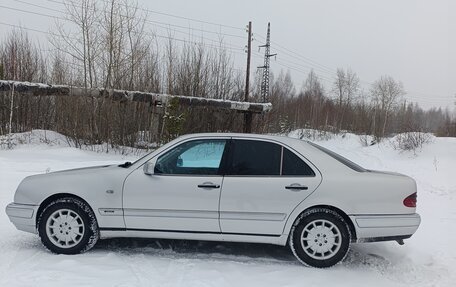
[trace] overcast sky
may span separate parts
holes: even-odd
[[[271,52],[278,52],[277,60],[272,59],[271,67],[275,74],[289,70],[298,90],[311,67],[321,76],[327,88],[336,68],[349,68],[356,72],[361,79],[363,88],[368,89],[369,84],[383,75],[390,75],[396,79],[402,81],[407,92],[406,100],[416,101],[423,107],[439,106],[453,109],[456,91],[456,16],[456,1],[452,0],[308,0],[258,0],[254,1],[238,0],[223,1],[217,0],[168,0],[164,1],[146,0],[139,0],[140,5],[146,9],[204,21],[242,28],[252,20],[254,34],[252,68],[261,65],[262,61],[258,47],[266,35],[267,23],[271,21],[271,38],[273,42]],[[150,11],[148,15],[150,20],[199,29],[214,31],[237,36],[223,36],[227,44],[242,50],[246,43],[246,32],[241,29],[237,29],[157,14]],[[47,17],[12,10],[0,7],[2,11],[0,22],[48,31],[52,28],[53,20]],[[59,13],[30,5],[26,2],[63,11],[63,5],[47,0],[0,0],[2,6],[54,15]],[[239,69],[245,69],[245,56],[241,50],[232,55]],[[190,30],[195,34],[210,39],[217,39],[217,35]],[[0,23],[0,37],[3,37],[10,28]],[[45,35],[30,31],[43,43],[47,41]],[[175,32],[175,38],[186,38],[185,33]],[[166,35],[162,28],[155,27],[156,34]]]

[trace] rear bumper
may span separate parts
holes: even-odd
[[[387,240],[395,240],[395,238],[404,239],[409,237],[415,233],[419,226],[421,221],[419,214],[400,215],[352,215],[350,217],[355,226],[357,237],[357,242],[366,242],[379,241],[378,238],[382,238],[382,241]]]
[[[36,214],[39,206],[35,205],[30,205],[11,203],[6,206],[6,213],[11,221],[15,226],[19,230],[28,232],[32,233],[36,233]]]

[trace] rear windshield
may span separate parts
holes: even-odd
[[[308,143],[318,149],[332,157],[348,167],[358,172],[366,172],[367,170],[353,162],[346,158],[332,151],[314,143],[308,141]]]

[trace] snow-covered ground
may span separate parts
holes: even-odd
[[[411,152],[400,152],[393,149],[389,143],[367,147],[362,146],[357,136],[349,134],[318,143],[343,155],[367,168],[396,171],[412,176],[418,182],[418,211],[422,216],[422,224],[416,234],[401,247],[396,242],[360,244],[353,245],[346,260],[333,268],[322,270],[302,267],[294,258],[286,247],[268,245],[164,240],[116,239],[100,241],[93,250],[85,254],[72,256],[54,255],[44,249],[37,236],[17,231],[9,221],[3,209],[12,199],[16,187],[23,178],[32,174],[85,166],[121,162],[134,159],[135,156],[124,157],[120,155],[89,152],[69,147],[54,134],[50,133],[51,145],[32,139],[16,146],[13,150],[0,150],[0,286],[456,286],[456,138],[436,138],[415,155]]]

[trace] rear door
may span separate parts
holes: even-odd
[[[278,143],[265,140],[233,138],[230,149],[227,171],[223,183],[220,204],[220,225],[223,233],[230,233],[256,235],[281,235],[287,218],[294,208],[311,193],[316,189],[322,179],[319,172],[308,163],[303,157],[293,150]]]

